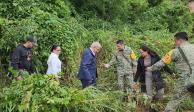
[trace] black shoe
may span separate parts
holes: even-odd
[[[194,93],[194,86],[190,86],[192,87],[187,88],[188,91],[192,93]]]
[[[149,112],[160,112],[156,110],[150,107]]]

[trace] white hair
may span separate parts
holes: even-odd
[[[93,42],[90,47],[93,48],[102,48],[101,44],[98,42]]]

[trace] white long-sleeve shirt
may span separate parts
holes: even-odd
[[[47,63],[48,65],[47,74],[56,74],[61,72],[61,61],[59,59],[58,55],[54,53],[51,53],[48,59]]]

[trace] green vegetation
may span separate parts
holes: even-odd
[[[104,69],[101,65],[109,60],[114,49],[114,42],[118,39],[124,39],[127,45],[131,46],[138,55],[139,44],[146,43],[155,50],[162,56],[173,47],[173,34],[179,31],[186,31],[192,36],[193,32],[194,15],[190,13],[186,0],[101,0],[0,0],[0,77],[0,111],[13,112],[21,111],[32,112],[41,111],[39,112],[50,111],[56,112],[61,111],[67,111],[74,112],[79,111],[89,112],[93,111],[102,112],[106,111],[109,112],[116,112],[137,111],[136,108],[142,107],[145,105],[151,105],[158,110],[162,111],[164,108],[172,93],[173,86],[176,80],[172,80],[169,76],[164,76],[167,83],[165,98],[161,101],[153,103],[147,100],[145,96],[141,94],[137,96],[138,104],[132,100],[127,103],[122,103],[120,99],[121,93],[115,91],[117,88],[117,77],[114,68],[110,70]],[[63,75],[68,78],[63,80],[61,85],[47,77],[39,75],[35,76],[31,76],[20,82],[10,82],[10,79],[6,75],[8,72],[11,51],[29,34],[37,35],[39,46],[34,49],[34,63],[37,74],[45,74],[46,68],[46,61],[50,53],[50,48],[53,43],[59,44],[62,48],[62,52],[61,59],[63,63]],[[97,89],[91,88],[84,90],[80,90],[80,84],[76,77],[79,66],[80,58],[82,51],[94,41],[100,41],[104,47],[98,55],[98,68],[99,76]],[[194,110],[194,104],[187,98],[182,104],[177,111]],[[194,42],[192,38],[189,39]]]
[[[121,93],[117,92],[103,92],[94,88],[89,88],[82,90],[77,89],[73,88],[61,87],[58,82],[53,79],[52,76],[44,75],[45,76],[36,74],[37,75],[30,76],[25,78],[25,80],[19,82],[13,82],[10,86],[10,88],[5,88],[3,92],[0,94],[1,100],[1,104],[0,108],[1,112],[3,111],[10,112],[17,112],[17,111],[21,112],[25,111],[26,112],[30,111],[31,112],[57,112],[62,111],[66,112],[95,111],[113,111],[118,112],[122,110],[121,107],[122,103],[118,100],[121,95]]]

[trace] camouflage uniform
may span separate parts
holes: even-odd
[[[118,84],[120,89],[125,92],[132,92],[131,87],[133,83],[133,76],[136,71],[137,62],[136,61],[136,56],[135,54],[130,47],[125,46],[124,50],[115,52],[112,57],[111,61],[108,63],[110,66],[114,64],[115,64],[117,68],[118,80]]]
[[[165,112],[175,112],[177,108],[177,107],[180,103],[181,100],[190,95],[192,96],[194,102],[194,93],[190,93],[187,89],[189,85],[188,83],[188,79],[190,79],[194,77],[194,73],[190,74],[190,70],[188,65],[182,56],[177,46],[176,48],[172,50],[168,53],[166,55],[163,59],[158,62],[148,69],[153,70],[151,71],[156,70],[160,68],[166,64],[168,64],[172,61],[174,61],[176,66],[177,72],[180,77],[176,84],[174,94],[172,98],[168,103],[165,109]],[[190,65],[193,71],[194,65],[194,45],[187,42],[183,44],[180,47],[183,51],[188,60]]]

